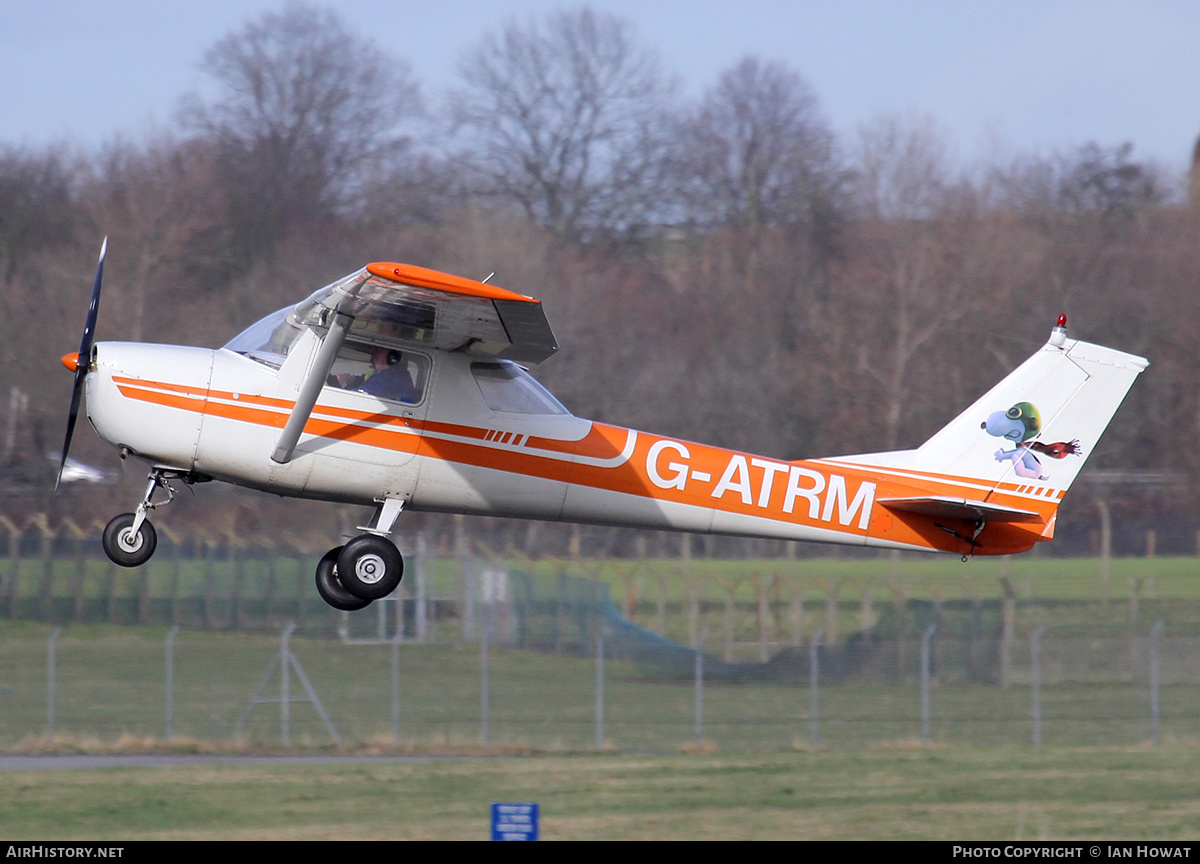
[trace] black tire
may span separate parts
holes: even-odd
[[[391,594],[401,582],[403,574],[403,559],[395,545],[386,538],[368,534],[363,534],[349,541],[342,549],[337,558],[337,570],[339,580],[345,589],[358,598],[366,600],[375,600]]]
[[[135,520],[135,513],[125,513],[114,517],[105,527],[102,538],[102,545],[110,560],[121,566],[130,568],[140,566],[150,559],[156,550],[157,542],[156,530],[148,519],[144,519],[136,537],[129,534]]]
[[[343,547],[335,547],[327,552],[319,562],[316,569],[316,584],[319,595],[330,606],[341,611],[357,611],[370,604],[371,600],[363,600],[349,593],[342,585],[338,578],[336,566],[337,558]]]

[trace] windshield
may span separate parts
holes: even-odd
[[[472,362],[470,369],[489,407],[495,411],[526,414],[569,414],[568,410],[547,390],[526,371],[510,361]]]
[[[270,314],[254,324],[228,342],[223,348],[278,369],[283,363],[292,345],[303,330],[287,320],[294,307],[289,307]]]

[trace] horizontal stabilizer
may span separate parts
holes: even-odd
[[[986,520],[996,522],[1039,523],[1044,521],[1043,517],[1034,512],[987,502],[942,496],[928,496],[884,499],[880,499],[876,502],[891,510],[909,512],[927,516],[972,521]]]

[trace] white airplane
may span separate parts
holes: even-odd
[[[576,418],[525,370],[558,350],[539,301],[492,285],[404,264],[374,263],[259,321],[220,349],[93,341],[106,244],[102,249],[80,351],[62,358],[76,378],[61,459],[66,459],[83,390],[90,422],[104,441],[150,465],[147,487],[135,510],[115,517],[103,533],[103,549],[120,566],[138,566],[152,557],[157,538],[146,512],[174,497],[173,480],[189,484],[216,479],[280,495],[376,506],[375,515],[360,535],[329,551],[315,568],[318,593],[336,609],[355,610],[394,591],[403,576],[403,557],[388,537],[403,510],[437,511],[949,552],[967,557],[1021,552],[1053,537],[1058,506],[1135,379],[1149,364],[1141,357],[1067,338],[1062,315],[1044,346],[928,441],[912,450],[794,461],[762,457]]]

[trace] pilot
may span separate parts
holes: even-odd
[[[372,368],[358,390],[382,398],[409,403],[416,402],[419,395],[401,351],[377,347],[373,350],[371,361]]]

